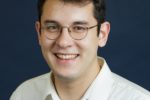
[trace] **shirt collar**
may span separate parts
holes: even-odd
[[[106,62],[103,58],[99,57],[98,56],[98,60],[99,62],[102,67],[99,73],[96,78],[91,85],[81,100],[95,100],[99,99],[104,100],[108,100],[109,94],[110,94],[113,83],[114,82],[112,77],[111,72]],[[49,82],[49,85],[47,86],[45,100],[60,100],[60,99],[56,92],[54,85],[52,81],[52,78],[51,78]],[[52,73],[51,71],[50,73],[50,77],[52,77]]]
[[[106,62],[103,58],[99,57],[98,56],[98,61],[100,62],[104,62],[102,63],[102,67],[98,75],[95,80],[94,80],[92,84],[85,94],[82,100],[100,100],[98,99],[104,100],[108,100],[110,92],[111,92],[112,86],[114,81],[111,74],[112,74]]]
[[[50,81],[49,79],[47,87],[46,89],[45,100],[60,100],[60,99],[57,93],[52,80],[52,75],[53,75],[51,71],[50,74],[50,79],[49,77]]]

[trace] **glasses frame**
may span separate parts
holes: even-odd
[[[84,27],[86,28],[86,32],[84,36],[80,38],[74,38],[71,34],[70,26],[71,27],[74,25],[68,26],[70,27],[58,25],[60,26],[60,30],[58,31],[59,33],[57,37],[55,38],[49,38],[47,35],[46,37],[51,40],[56,40],[60,35],[63,28],[67,28],[69,34],[72,39],[76,40],[80,40],[84,39],[87,35],[89,30],[90,29],[94,28],[98,26],[98,24],[88,27]],[[41,30],[47,29],[46,28],[46,27],[41,27]],[[42,32],[43,31],[41,31],[41,32]]]

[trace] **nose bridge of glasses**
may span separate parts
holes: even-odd
[[[70,27],[66,26],[62,26],[61,29],[61,33],[63,30],[64,29],[68,29],[66,30],[70,33],[71,32]]]
[[[70,38],[72,36],[70,34],[71,32],[68,26],[62,26],[60,29],[60,37],[62,35],[66,35],[64,36],[69,35]],[[67,35],[66,33],[67,31]]]
[[[56,44],[60,46],[60,47],[64,47],[71,46],[73,42],[72,39],[73,39],[70,34],[69,29],[70,28],[66,26],[62,26],[64,27],[61,27],[59,35],[56,40]]]

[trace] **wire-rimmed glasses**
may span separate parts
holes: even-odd
[[[99,25],[96,25],[88,27],[84,25],[72,25],[68,27],[66,26],[61,26],[58,24],[54,23],[50,23],[48,24],[47,24],[40,29],[42,29],[42,33],[44,33],[48,39],[54,40],[58,38],[61,33],[63,28],[67,28],[70,35],[73,39],[78,40],[84,39],[87,35],[89,29],[91,29]]]

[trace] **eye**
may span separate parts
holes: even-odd
[[[78,25],[79,26],[73,26],[72,29],[74,32],[81,33],[86,31],[87,27]]]
[[[46,26],[46,30],[49,32],[58,32],[60,28],[59,25],[55,24],[49,24]]]

